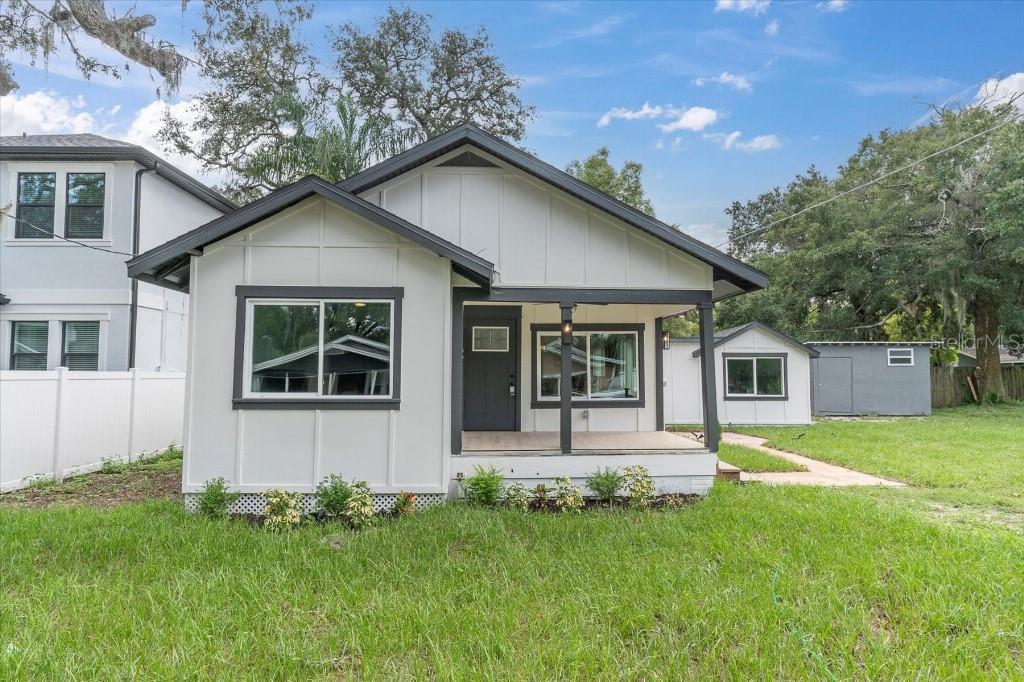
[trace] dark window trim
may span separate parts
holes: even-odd
[[[722,395],[724,400],[731,401],[788,401],[789,395],[788,353],[783,352],[747,353],[736,352],[738,353],[722,353]],[[730,359],[755,359],[759,358],[782,359],[783,385],[783,395],[729,395],[727,390],[728,382],[728,361]],[[756,378],[756,362],[754,369]]]
[[[642,323],[607,324],[603,323],[573,323],[573,331],[596,332],[637,332],[639,386],[637,399],[617,399],[613,400],[589,399],[571,400],[572,407],[589,408],[644,408],[646,402],[645,389],[645,355],[644,334],[646,325]],[[560,324],[536,323],[531,325],[530,367],[531,371],[531,409],[560,409],[560,400],[548,400],[542,401],[538,399],[538,383],[537,350],[539,332],[560,332]]]
[[[17,173],[16,196],[16,222],[14,239],[53,239],[55,236],[55,214],[57,187],[56,176],[56,172],[50,171],[26,171]],[[21,177],[25,175],[50,175],[54,176],[54,195],[53,202],[50,206],[54,213],[51,219],[51,230],[49,234],[45,236],[34,227],[25,226],[26,233],[21,233],[22,223]],[[23,204],[26,206],[47,206],[42,204]]]
[[[31,320],[10,320],[10,343],[9,362],[8,369],[12,371],[42,371],[40,370],[24,370],[15,367],[15,361],[18,356],[35,356],[40,354],[36,353],[15,352],[16,335],[15,328],[17,324],[43,324],[47,331],[47,344],[49,344],[49,321]],[[45,360],[44,365],[48,365],[48,345],[46,350],[41,354]]]
[[[106,212],[106,173],[101,171],[77,171],[65,173],[65,186],[64,190],[65,200],[64,231],[64,237],[85,240],[95,239],[102,240],[107,236],[105,220]],[[70,177],[77,175],[98,175],[103,177],[103,198],[99,204],[76,204],[73,206],[84,207],[98,207],[103,209],[101,225],[102,231],[100,237],[82,237],[71,234],[70,229],[70,209],[71,207],[69,194],[70,186]]]
[[[61,321],[61,359],[60,366],[64,367],[68,367],[67,358],[81,356],[95,356],[96,360],[96,370],[72,370],[75,371],[99,371],[99,336],[101,332],[100,322],[93,320],[85,320],[81,321],[73,321],[76,323],[95,323],[97,326],[97,352],[93,353],[69,352],[66,350],[67,344],[67,337],[66,332],[69,321]]]
[[[232,403],[233,409],[330,410],[355,409],[400,410],[401,370],[402,302],[405,290],[401,287],[327,287],[305,286],[255,286],[239,285],[235,287],[236,297],[235,344],[234,373]],[[245,398],[243,390],[245,338],[247,301],[252,298],[301,299],[319,300],[326,299],[372,299],[391,300],[394,307],[394,319],[392,357],[392,395],[388,398],[305,398],[297,399]]]

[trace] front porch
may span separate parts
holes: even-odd
[[[571,456],[605,454],[656,453],[681,453],[707,450],[702,443],[676,433],[665,431],[647,432],[572,432],[573,452]],[[481,455],[496,456],[542,456],[561,455],[559,432],[468,431],[463,433],[463,451],[461,456],[477,456]]]

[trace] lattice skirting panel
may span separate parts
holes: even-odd
[[[229,511],[233,514],[249,514],[262,515],[265,507],[265,501],[262,495],[258,493],[243,493]],[[417,493],[416,510],[422,510],[443,504],[448,496],[443,493]],[[375,513],[389,510],[393,507],[397,494],[382,494],[373,494],[373,507]],[[184,508],[190,512],[195,512],[198,500],[198,493],[184,493]],[[311,513],[316,510],[315,495],[311,493],[303,493],[302,498],[307,513]]]

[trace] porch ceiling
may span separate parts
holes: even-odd
[[[574,453],[603,452],[652,452],[676,452],[680,450],[703,450],[703,444],[679,434],[663,431],[650,432],[572,432],[572,448]],[[560,432],[465,431],[463,435],[463,455],[490,452],[560,452]]]

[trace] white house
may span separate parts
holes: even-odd
[[[661,491],[704,492],[716,473],[716,437],[708,448],[663,429],[661,318],[699,307],[704,348],[712,345],[712,301],[765,287],[765,274],[603,194],[547,164],[471,126],[461,126],[336,185],[310,176],[130,260],[130,276],[190,295],[190,337],[183,491],[193,495],[209,478],[224,477],[243,497],[239,508],[263,506],[256,494],[277,487],[309,493],[327,473],[368,480],[382,505],[399,490],[418,492],[421,503],[442,498],[476,465],[496,465],[510,478],[534,481],[565,474],[579,479],[600,466],[647,465]],[[715,399],[714,366],[705,361],[692,387]],[[717,425],[714,406],[706,414],[712,435]]]
[[[73,370],[185,370],[187,338],[187,294],[127,278],[124,260],[232,210],[234,206],[220,195],[138,146],[89,134],[0,137],[0,260],[0,370],[45,370],[64,365]]]
[[[717,388],[717,413],[722,424],[809,424],[812,416],[811,359],[818,357],[818,351],[759,322],[754,322],[714,333],[715,374],[719,382]],[[700,378],[700,361],[702,354],[699,338],[671,338],[670,348],[666,355],[664,396],[666,407],[666,422],[680,424],[702,423],[703,407],[703,394],[693,388]]]

